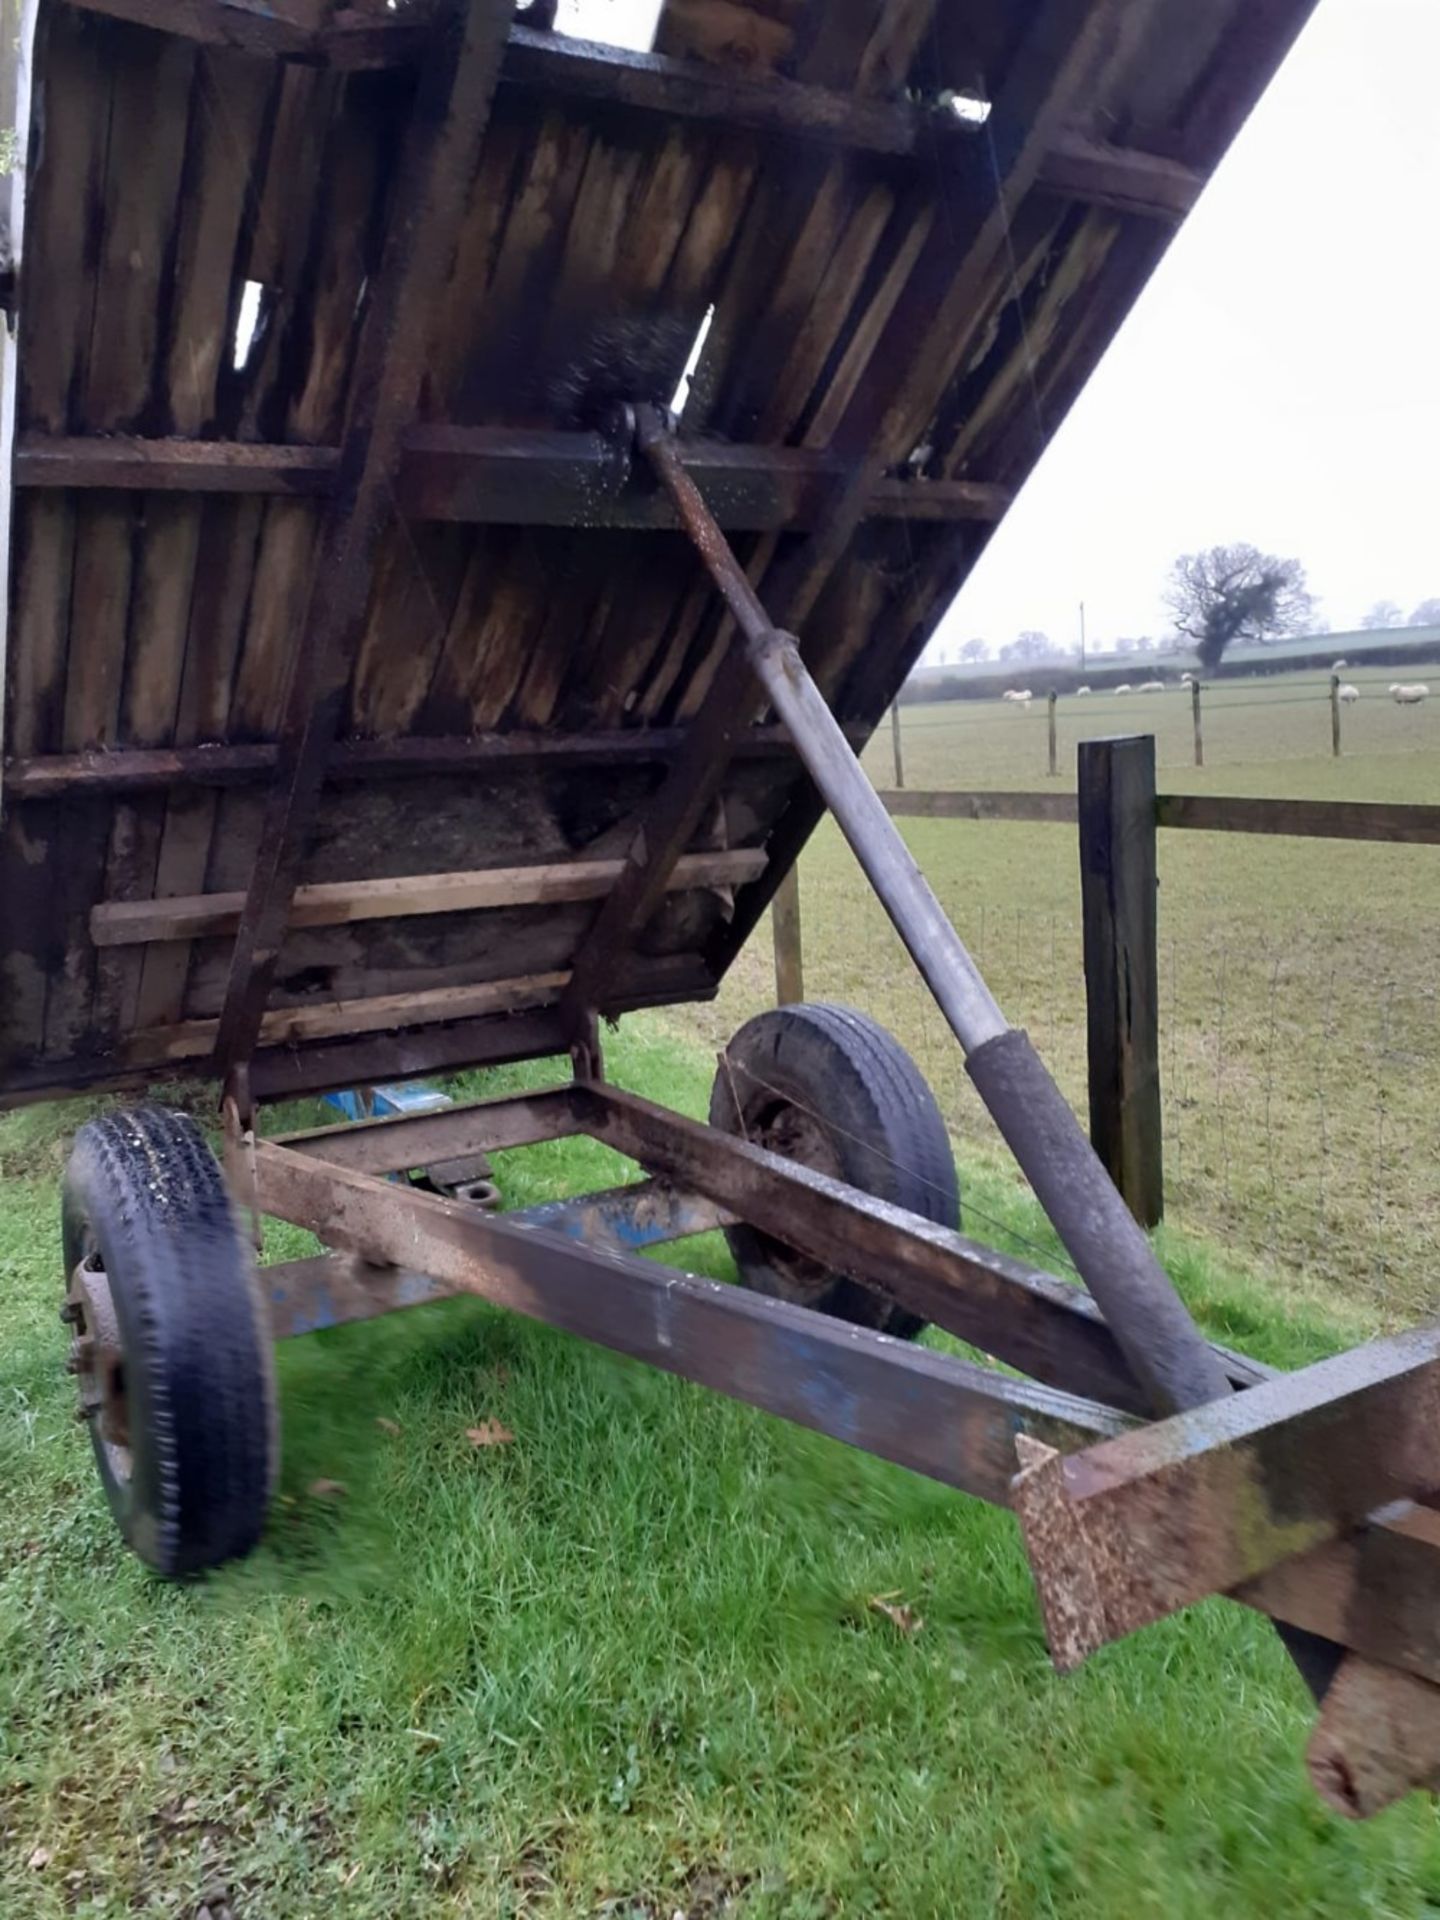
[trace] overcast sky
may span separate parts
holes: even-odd
[[[1343,630],[1381,597],[1411,606],[1440,592],[1440,0],[1323,0],[964,589],[926,657],[933,660],[974,634],[1002,643],[1028,627],[1073,642],[1082,598],[1091,642],[1168,630],[1158,590],[1174,555],[1219,541],[1243,540],[1302,559],[1331,625]]]

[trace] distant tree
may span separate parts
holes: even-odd
[[[1141,653],[1146,653],[1156,651],[1157,642],[1149,636],[1139,636],[1133,643],[1134,651]]]
[[[1323,636],[1333,632],[1332,624],[1328,617],[1313,609],[1307,623],[1307,631],[1310,635]]]
[[[1137,649],[1137,640],[1132,637],[1118,637],[1114,643],[1114,652],[1123,655],[1129,655]]]
[[[1408,624],[1413,627],[1430,626],[1440,626],[1440,598],[1430,598],[1419,603],[1410,614]]]
[[[1056,651],[1048,636],[1043,631],[1027,630],[1020,633],[1012,646],[1011,657],[1021,661],[1033,661],[1053,657]]]
[[[989,645],[983,638],[975,637],[965,642],[960,651],[961,660],[972,661],[978,661],[988,658],[989,652]]]
[[[1180,557],[1173,563],[1164,595],[1178,633],[1190,639],[1203,669],[1214,671],[1231,642],[1247,639],[1265,641],[1305,630],[1313,605],[1302,564],[1296,559],[1264,554],[1252,545],[1241,543],[1214,547]]]
[[[1382,600],[1376,602],[1361,618],[1360,625],[1362,629],[1372,631],[1387,630],[1401,626],[1403,622],[1402,611],[1398,604],[1391,600]]]

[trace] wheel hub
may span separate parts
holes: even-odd
[[[77,1417],[88,1424],[111,1456],[111,1465],[118,1478],[127,1478],[130,1470],[130,1441],[122,1342],[107,1277],[96,1253],[88,1253],[75,1268],[60,1317],[73,1330],[66,1369],[76,1377],[80,1396]]]

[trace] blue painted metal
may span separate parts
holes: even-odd
[[[454,1105],[450,1097],[428,1083],[392,1083],[330,1093],[323,1096],[325,1103],[334,1107],[351,1120],[402,1114],[410,1115],[440,1111]]]
[[[662,1181],[644,1180],[629,1186],[546,1203],[507,1214],[508,1223],[555,1233],[602,1252],[632,1252],[692,1236],[730,1223],[734,1217],[710,1201],[679,1192]],[[447,1297],[455,1290],[418,1273],[386,1269],[358,1275],[348,1257],[336,1255],[303,1259],[260,1271],[260,1282],[267,1292],[274,1338],[283,1339]]]
[[[545,1203],[506,1215],[508,1222],[552,1231],[601,1251],[635,1251],[695,1235],[729,1223],[733,1217],[708,1200],[678,1191],[661,1181],[647,1180],[622,1187]]]

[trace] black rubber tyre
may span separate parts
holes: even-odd
[[[184,1577],[248,1552],[262,1532],[279,1452],[272,1344],[249,1245],[231,1205],[218,1165],[198,1126],[187,1115],[153,1108],[111,1113],[84,1126],[76,1136],[63,1187],[62,1228],[67,1283],[86,1264],[64,1312],[83,1345],[87,1319],[102,1320],[85,1288],[95,1274],[114,1317],[104,1380],[96,1387],[88,1362],[81,1385],[106,1403],[91,1406],[90,1430],[100,1476],[123,1539],[147,1564],[166,1577]]]
[[[710,1123],[952,1229],[959,1225],[959,1193],[951,1143],[934,1098],[910,1056],[884,1028],[851,1008],[818,1003],[787,1006],[759,1015],[737,1032],[719,1066],[711,1097]],[[742,1280],[756,1290],[906,1339],[918,1333],[925,1323],[874,1288],[826,1269],[744,1224],[726,1229]]]

